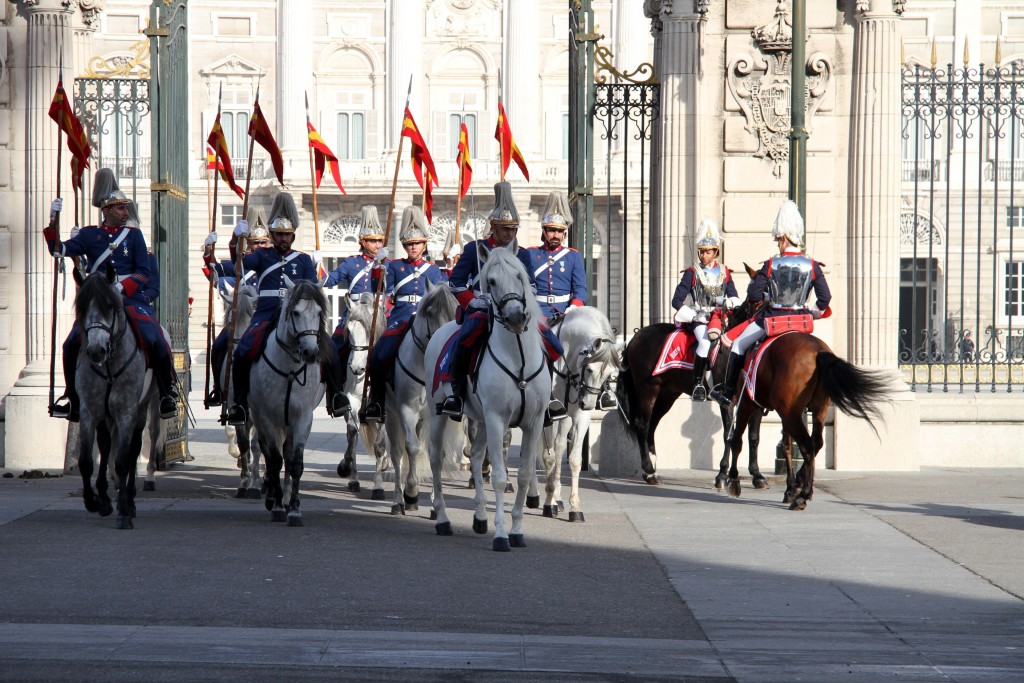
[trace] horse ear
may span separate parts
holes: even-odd
[[[484,242],[481,240],[476,242],[477,256],[478,266],[481,267],[485,264],[489,256],[489,250],[484,246]]]
[[[513,255],[518,255],[519,247],[517,238],[513,238],[511,242],[507,248]]]
[[[752,280],[758,272],[745,262],[743,264],[746,271]]]

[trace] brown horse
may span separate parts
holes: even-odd
[[[829,405],[833,403],[845,414],[867,420],[874,430],[871,417],[882,418],[878,403],[888,402],[891,389],[890,376],[886,372],[861,369],[836,356],[824,342],[810,334],[791,332],[775,338],[760,359],[754,385],[754,401],[742,386],[736,392],[736,413],[732,432],[726,438],[732,453],[731,465],[728,476],[729,495],[740,496],[737,462],[742,446],[743,432],[749,425],[753,433],[758,430],[763,411],[774,410],[779,413],[785,431],[804,453],[804,464],[794,478],[791,459],[787,451],[787,488],[782,502],[789,502],[791,510],[803,510],[813,494],[814,458],[823,445],[824,422]],[[809,434],[802,414],[806,408],[812,419],[812,429]]]
[[[639,445],[645,482],[652,484],[661,483],[656,471],[655,432],[661,420],[680,396],[691,393],[695,382],[691,369],[675,368],[654,377],[653,372],[668,336],[678,329],[673,323],[656,323],[641,329],[631,339],[624,352],[624,365],[617,382],[617,392],[620,406]],[[768,488],[768,481],[759,470],[757,462],[759,431],[753,424],[760,424],[761,413],[751,415],[749,471],[755,488]],[[727,351],[723,348],[711,369],[713,385],[724,380]],[[730,448],[727,442],[715,484],[716,489],[722,490],[727,484],[726,472],[730,456]],[[746,319],[748,310],[745,304],[727,315],[726,324],[727,328]],[[723,408],[721,414],[724,434],[729,435],[732,422],[731,412]]]

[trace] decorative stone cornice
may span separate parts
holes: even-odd
[[[905,10],[906,0],[856,0],[855,11],[857,15],[863,15],[871,13],[873,11],[878,14],[884,14],[887,8],[897,15],[902,16]],[[872,11],[872,5],[877,6]]]
[[[79,7],[82,15],[83,22],[87,27],[96,29],[101,14],[105,7],[105,0],[78,0]]]
[[[773,19],[766,24],[755,28],[751,31],[752,38],[760,51],[766,54],[791,51],[793,38],[792,33],[792,27],[788,19],[789,15],[789,9],[786,5],[785,0],[778,0]]]

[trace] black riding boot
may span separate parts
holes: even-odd
[[[464,409],[464,396],[466,387],[467,371],[464,357],[468,354],[468,351],[460,346],[454,349],[450,368],[452,377],[451,388],[452,394],[436,407],[439,414],[447,415],[457,422],[461,422]]]
[[[724,407],[730,407],[737,382],[741,373],[744,362],[744,356],[739,354],[730,352],[727,362],[725,377],[724,382],[713,390],[709,396],[717,401]]]
[[[704,377],[708,362],[708,358],[696,355],[694,359],[693,370],[694,385],[691,394],[691,399],[696,402],[701,402],[707,400],[707,391],[704,381]]]
[[[367,404],[364,409],[361,421],[368,421],[372,422],[383,423],[385,414],[384,398],[385,392],[386,375],[371,362],[367,378],[369,383]]]
[[[345,380],[343,374],[347,364],[343,364],[339,359],[331,363],[323,363],[321,367],[322,373],[326,387],[326,406],[329,416],[333,418],[340,417],[350,410],[350,402],[343,389]]]
[[[170,356],[155,359],[153,367],[154,378],[160,395],[160,414],[162,419],[169,419],[177,416],[179,399],[176,387],[176,376]]]
[[[248,395],[249,391],[251,362],[244,358],[239,358],[234,361],[232,368],[231,380],[234,398],[234,403],[230,409],[227,418],[228,424],[235,426],[244,426],[248,416]]]
[[[554,422],[567,418],[567,408],[559,399],[552,397],[545,412],[544,419],[544,426],[551,426]],[[554,386],[554,363],[550,358],[546,358],[552,381],[552,386]]]
[[[63,368],[65,380],[65,395],[52,405],[50,411],[52,417],[65,418],[72,422],[79,422],[79,408],[80,404],[75,382],[79,345],[69,345],[63,356]]]

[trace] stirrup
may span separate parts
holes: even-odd
[[[178,397],[172,393],[161,397],[159,406],[161,419],[168,419],[175,418],[178,413]]]
[[[350,411],[351,405],[347,396],[343,393],[337,393],[328,400],[327,411],[330,417],[334,418],[341,417]]]
[[[703,402],[707,400],[708,396],[706,388],[703,383],[699,382],[693,386],[691,394],[691,400],[695,402]]]
[[[725,393],[724,386],[720,384],[713,388],[709,395],[710,399],[714,400],[719,403],[722,407],[729,408],[732,402],[732,396]]]
[[[552,399],[549,404],[547,411],[552,421],[558,421],[568,417],[567,410],[564,404],[559,399]]]
[[[605,390],[599,397],[597,406],[599,410],[611,410],[617,408],[617,400],[614,394],[610,391]]]
[[[234,426],[243,426],[247,423],[248,412],[246,407],[240,404],[234,404],[228,412],[227,421],[228,424]]]
[[[384,409],[382,404],[378,402],[373,402],[367,406],[361,417],[366,421],[371,422],[384,423]]]
[[[222,395],[219,389],[213,388],[209,394],[205,397],[204,404],[207,407],[217,407],[222,405],[223,401]]]
[[[67,397],[63,397],[50,406],[50,415],[55,418],[66,419],[72,422],[79,422],[79,412]]]
[[[445,399],[438,407],[439,414],[446,415],[459,423],[462,419],[464,407],[461,397],[453,394]]]

